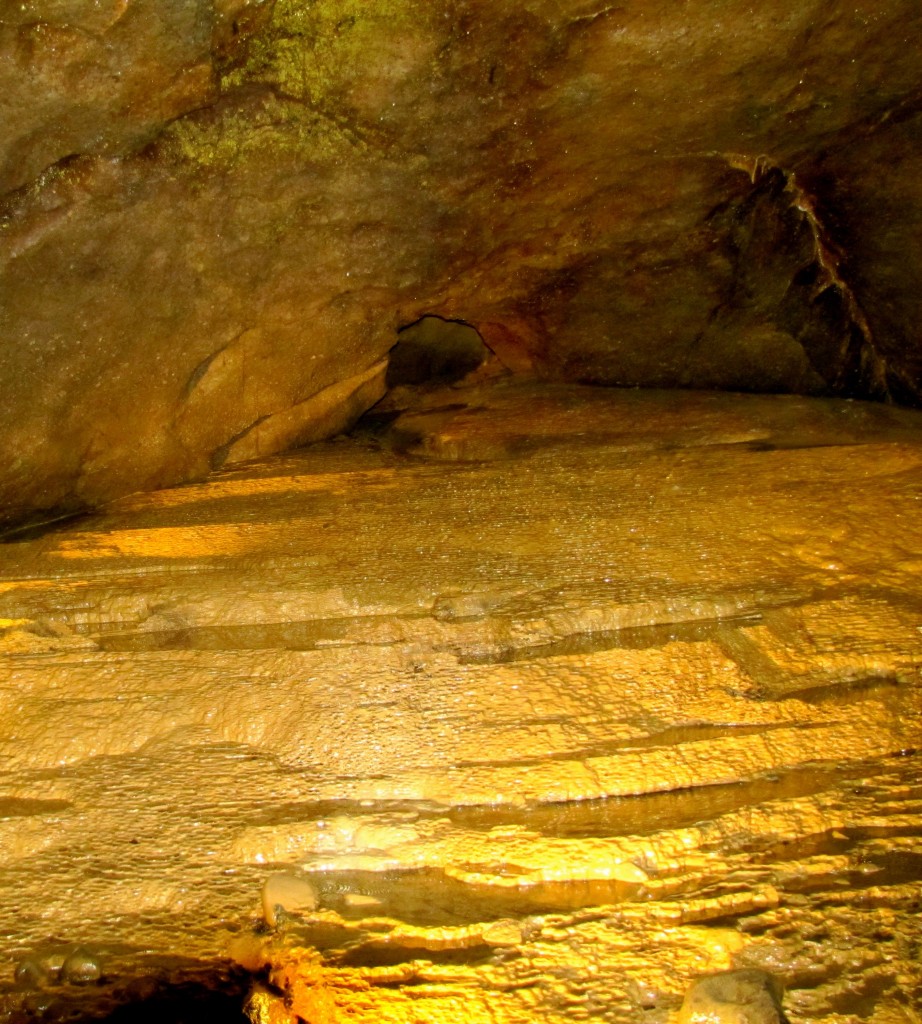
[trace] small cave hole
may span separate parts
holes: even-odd
[[[433,315],[427,315],[398,331],[399,339],[391,351],[385,382],[389,388],[397,386],[415,386],[431,383],[447,384],[458,381],[480,367],[490,355],[490,351],[476,329],[463,321],[449,320]]]

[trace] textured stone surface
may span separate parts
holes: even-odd
[[[775,978],[765,972],[749,969],[724,972],[700,979],[691,986],[684,999],[677,1024],[785,1024],[781,1006],[781,987]]]
[[[202,475],[236,449],[250,453],[337,430],[346,412],[303,419],[315,395],[371,371],[397,339],[396,331],[428,312],[472,323],[507,366],[574,381],[920,397],[918,121],[922,81],[916,46],[922,15],[915,0],[786,4],[699,0],[684,4],[533,0],[509,6],[454,0],[262,0],[108,0],[94,5],[58,0],[14,5],[0,13],[0,99],[5,130],[0,146],[0,240],[0,513],[4,523]]]
[[[268,969],[248,1003],[253,1021],[570,1023],[590,1016],[620,1024],[673,1024],[688,986],[703,975],[739,967],[767,971],[784,981],[791,1024],[841,1024],[843,1016],[890,1024],[922,998],[918,878],[922,861],[922,706],[919,580],[922,545],[922,413],[869,404],[800,398],[548,388],[507,381],[491,389],[444,388],[389,423],[294,454],[224,471],[204,483],[120,500],[104,513],[0,547],[0,1020],[66,1019],[68,1012],[139,1001],[158,988],[241,990],[239,970]],[[63,962],[78,946],[101,968],[100,983],[77,987],[60,980]],[[265,896],[292,919],[265,931]]]
[[[216,99],[217,81],[212,56],[212,5],[191,0],[102,0],[92,5],[73,0],[5,4],[0,19],[0,108],[4,129],[0,153],[0,193],[32,184],[51,166],[86,152],[122,153],[149,140],[168,121]]]

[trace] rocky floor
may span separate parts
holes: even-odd
[[[794,398],[598,390],[515,383],[433,393],[418,410],[370,419],[352,436],[217,475],[207,482],[121,500],[94,516],[9,536],[0,549],[0,951],[4,958],[0,1020],[103,1015],[124,1004],[151,1005],[222,992],[232,1021],[256,974],[248,1010],[252,1021],[467,1022],[674,1022],[685,989],[699,975],[735,966],[765,968],[784,981],[790,1022],[919,1022],[922,993],[922,414],[856,403]],[[320,905],[270,931],[262,924],[261,885],[280,870],[311,880]],[[102,975],[82,985],[55,970],[78,945]]]

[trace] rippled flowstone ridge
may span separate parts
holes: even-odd
[[[922,995],[922,755],[922,414],[880,406],[820,399],[621,391],[502,382],[489,388],[443,388],[413,410],[369,419],[352,436],[221,473],[200,484],[122,499],[94,516],[14,535],[0,549],[0,644],[0,937],[3,1021],[100,1014],[167,989],[235,993],[255,1021],[673,1022],[693,981],[724,969],[766,970],[781,985],[790,1022],[914,1022]],[[61,973],[77,952],[85,971]]]

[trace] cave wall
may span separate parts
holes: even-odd
[[[91,7],[73,0],[49,0],[8,6],[0,15],[0,106],[7,129],[0,140],[1,522],[97,503],[119,493],[164,485],[337,431],[384,393],[388,352],[400,328],[430,313],[474,325],[502,362],[514,371],[601,384],[776,390],[919,401],[922,393],[919,299],[920,146],[922,8],[912,0],[748,4],[731,0],[604,2],[545,0],[496,5],[466,0],[106,0]]]

